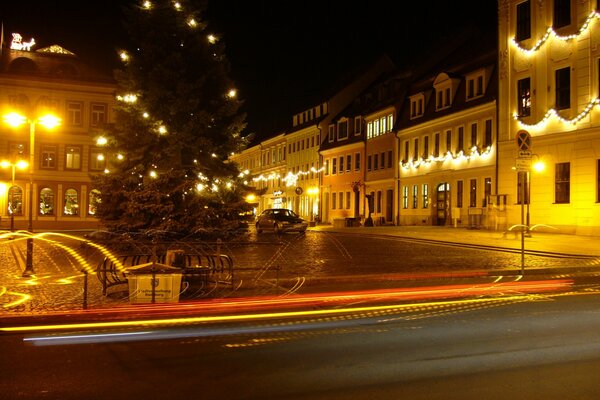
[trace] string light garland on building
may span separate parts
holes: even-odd
[[[318,174],[324,171],[324,167],[317,169],[312,167],[307,171],[300,171],[296,173],[288,172],[284,178],[280,174],[272,173],[266,176],[261,174],[260,176],[253,178],[253,182],[281,179],[286,183],[286,187],[296,186],[296,184],[300,176],[305,176],[311,173]]]
[[[421,166],[428,166],[434,162],[457,161],[466,161],[470,160],[484,157],[488,156],[491,152],[492,147],[488,145],[482,153],[477,146],[473,146],[469,155],[464,154],[462,150],[455,154],[449,151],[444,154],[440,156],[436,157],[432,155],[425,159],[420,157],[416,160],[412,160],[405,162],[401,162],[401,167],[405,169],[415,168],[419,168]]]
[[[561,116],[556,109],[552,108],[547,111],[541,121],[534,124],[528,124],[522,121],[519,116],[515,113],[513,114],[513,118],[518,121],[521,127],[534,130],[544,128],[548,121],[553,117],[562,122],[571,125],[575,125],[589,114],[596,105],[597,107],[600,103],[600,98],[595,98],[588,103],[582,112],[575,117],[571,119],[567,119]]]
[[[548,28],[545,33],[535,44],[532,48],[528,49],[522,47],[514,36],[511,41],[516,48],[526,55],[531,55],[538,51],[551,37],[560,40],[564,41],[568,41],[576,38],[585,32],[589,27],[591,23],[594,19],[599,18],[600,20],[600,12],[592,11],[588,16],[578,31],[574,34],[564,36],[559,34],[551,27]]]

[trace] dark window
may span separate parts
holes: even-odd
[[[474,79],[469,79],[467,83],[467,88],[468,86],[467,93],[468,91],[467,98],[469,99],[474,97],[474,83],[475,83]]]
[[[388,156],[387,160],[388,164],[387,166],[388,168],[392,168],[393,164],[393,155],[391,150],[388,151]]]
[[[571,21],[571,4],[570,0],[554,0],[553,28],[556,29],[566,26],[570,25]]]
[[[435,134],[434,147],[434,155],[435,157],[439,157],[440,139],[440,134],[438,133]]]
[[[461,180],[459,181],[457,181],[457,200],[456,204],[457,208],[462,208],[463,206],[463,181]]]
[[[344,156],[340,156],[339,159],[339,172],[340,174],[344,172]]]
[[[385,161],[385,152],[383,152],[381,153],[381,157],[380,162],[381,160],[380,167],[382,169],[384,169],[386,164]]]
[[[334,158],[332,160],[332,174],[336,174],[337,172],[337,160],[338,159]]]
[[[476,147],[477,145],[478,127],[477,123],[473,123],[471,126],[471,147]]]
[[[488,197],[491,195],[492,191],[492,181],[490,177],[484,179],[484,192],[483,207],[487,207],[487,205]]]
[[[376,170],[378,169],[379,163],[379,154],[374,154],[374,158],[373,169]]]
[[[477,180],[475,179],[471,179],[470,182],[470,207],[476,207],[477,205]]]
[[[459,127],[458,130],[458,139],[457,152],[464,151],[464,129],[463,127]]]
[[[409,142],[407,141],[405,141],[404,156],[404,162],[408,162],[409,158]]]
[[[371,171],[372,167],[372,157],[370,154],[367,158],[367,171]]]
[[[491,119],[485,121],[485,137],[484,148],[488,148],[487,147],[492,145],[492,121]]]
[[[555,203],[570,203],[570,163],[560,163],[556,164],[555,169]]]
[[[483,76],[478,76],[477,79],[477,93],[476,93],[478,96],[483,94]]]
[[[352,167],[352,155],[348,155],[346,161],[346,171],[349,173]]]
[[[570,67],[566,67],[555,71],[556,97],[556,109],[560,110],[570,108]]]
[[[531,97],[530,78],[525,78],[518,81],[518,112],[519,116],[523,117],[525,116],[529,116],[531,112]]]
[[[420,140],[416,139],[414,141],[414,146],[413,159],[414,161],[418,160],[419,154],[419,141]]]
[[[423,157],[425,159],[429,158],[429,136],[425,136],[424,138],[424,142]]]
[[[520,41],[528,39],[531,37],[531,8],[530,1],[528,0],[517,5],[517,13],[516,40]]]
[[[452,131],[448,130],[446,133],[446,150],[447,152],[451,152],[452,136]]]
[[[355,170],[358,171],[360,170],[360,153],[356,153],[355,158]]]

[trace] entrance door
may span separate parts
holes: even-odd
[[[386,195],[386,221],[388,222],[392,221],[393,217],[393,190],[387,190]]]
[[[449,217],[450,203],[450,187],[448,183],[442,183],[438,185],[436,193],[437,196],[436,201],[437,201],[436,208],[437,212],[436,219],[436,225],[441,226],[445,225]]]

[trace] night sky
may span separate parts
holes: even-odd
[[[359,2],[315,0],[214,0],[209,3],[209,8],[206,16],[211,27],[223,36],[226,46],[226,52],[232,66],[231,74],[245,103],[243,110],[248,113],[249,131],[257,131],[261,137],[277,133],[291,120],[291,114],[309,107],[318,99],[347,78],[362,65],[385,52],[400,66],[409,66],[414,55],[432,50],[434,44],[450,39],[458,32],[473,25],[483,30],[496,30],[496,0],[418,1],[413,4],[407,1],[373,0]],[[11,32],[20,32],[26,39],[34,37],[40,46],[59,44],[100,68],[109,71],[118,65],[116,50],[124,41],[120,20],[120,5],[133,1],[87,0],[77,1],[16,1],[0,0],[0,18],[4,24],[5,40],[9,40]]]

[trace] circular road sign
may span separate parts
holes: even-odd
[[[528,131],[524,130],[519,130],[516,135],[516,141],[518,149],[522,151],[529,151],[531,148],[531,137]]]

